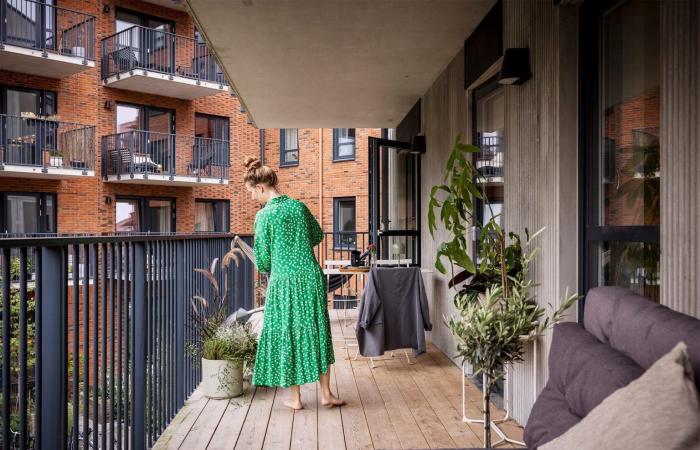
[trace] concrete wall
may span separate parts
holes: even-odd
[[[546,230],[537,242],[541,252],[530,273],[540,285],[536,290],[538,302],[550,312],[557,307],[567,288],[575,289],[577,284],[577,118],[577,14],[575,8],[556,6],[549,2],[524,2],[512,0],[504,2],[504,47],[530,47],[533,78],[523,85],[506,87],[505,215],[507,229],[523,233],[525,228],[534,231],[546,226]],[[457,134],[462,133],[468,140],[470,136],[469,90],[465,91],[463,84],[463,55],[460,51],[423,98],[424,111],[423,126],[428,148],[422,167],[422,202],[427,205],[430,187],[441,180],[447,157]],[[533,379],[533,355],[530,347],[525,357],[525,362],[516,366],[512,377],[513,415],[521,424],[525,424],[534,399],[546,382],[546,357],[549,341],[549,333],[540,340],[538,377]],[[454,355],[454,340],[442,322],[442,315],[455,313],[452,301],[453,293],[447,290],[445,277],[435,273],[428,284],[432,319],[435,327],[431,335],[432,341],[448,355]],[[425,216],[423,221],[423,266],[433,266],[436,246],[428,234]],[[498,71],[496,66],[475,83],[474,88]],[[437,241],[447,237],[440,232]]]
[[[661,171],[661,216],[661,302],[674,309],[700,318],[700,240],[698,236],[698,225],[700,218],[700,37],[696,27],[700,20],[700,3],[688,0],[661,3],[661,53],[662,61],[661,96]]]

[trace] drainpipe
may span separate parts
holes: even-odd
[[[323,231],[323,167],[323,129],[319,129],[319,223]]]
[[[259,134],[260,148],[260,160],[263,165],[265,164],[265,132],[264,128],[259,130],[260,136]]]

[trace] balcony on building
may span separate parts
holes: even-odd
[[[139,130],[132,130],[102,137],[102,163],[103,179],[108,182],[136,184],[149,184],[175,186],[190,186],[206,184],[228,185],[229,159],[229,141],[225,140]]]
[[[204,43],[196,39],[159,30],[135,25],[102,40],[101,48],[102,54],[101,65],[103,85],[110,87],[151,94],[190,100],[229,91],[229,86],[213,54]]]
[[[4,0],[0,5],[0,68],[9,71],[60,79],[88,70],[95,67],[95,16],[34,0]]]
[[[86,125],[60,121],[54,116],[43,117],[30,114],[19,116],[0,114],[0,176],[30,178],[53,179],[94,176],[95,127]]]

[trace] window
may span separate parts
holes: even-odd
[[[354,128],[337,128],[333,130],[333,157],[334,161],[349,160],[355,159],[355,142],[356,133]]]
[[[477,219],[481,224],[485,224],[495,217],[497,222],[502,228],[504,224],[504,161],[505,139],[505,102],[504,89],[495,79],[491,79],[475,89],[473,93],[473,125],[475,132],[474,145],[478,146],[481,151],[475,155],[474,163],[480,175],[479,180],[489,200],[488,204],[478,199],[475,205]],[[475,244],[474,251],[478,250]]]
[[[116,127],[117,133],[115,145],[119,148],[128,149],[135,153],[148,154],[154,165],[158,165],[161,172],[168,172],[174,168],[176,147],[175,142],[175,111],[167,109],[126,103],[116,103]]]
[[[228,201],[208,200],[196,200],[195,207],[195,232],[230,232],[230,209]]]
[[[292,166],[300,164],[299,163],[298,128],[289,128],[287,129],[280,129],[280,166]]]
[[[349,197],[345,198],[334,198],[334,219],[333,223],[334,239],[334,249],[354,249],[356,246],[356,240],[357,236],[356,229],[356,201],[354,197]]]
[[[229,117],[222,117],[197,113],[195,116],[195,137],[197,138],[195,142],[195,158],[201,158],[200,165],[211,164],[228,167],[230,164],[229,138],[230,134],[229,121]]]
[[[12,87],[0,87],[0,145],[2,161],[9,164],[16,164],[39,165],[43,164],[43,157],[40,151],[54,148],[57,141],[58,123],[53,121],[39,122],[23,116],[30,115],[47,116],[56,114],[56,92]]]
[[[582,49],[582,127],[584,215],[584,234],[582,290],[601,285],[623,286],[654,300],[659,301],[660,231],[660,154],[663,150],[660,145],[660,33],[659,29],[660,1],[629,0],[611,7],[589,2],[582,7],[582,18],[586,30],[599,30],[597,34],[586,33],[586,44]]]
[[[0,233],[21,234],[57,233],[56,212],[56,194],[50,193],[14,193],[6,192],[0,194]]]
[[[139,232],[168,233],[175,231],[175,201],[171,199],[147,198],[117,198],[116,205],[116,222],[115,229],[117,233]]]

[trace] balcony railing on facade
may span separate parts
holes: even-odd
[[[476,157],[476,167],[486,182],[493,183],[503,182],[504,152],[504,140],[502,136],[480,136],[478,140],[478,145],[481,150]]]
[[[29,238],[6,238],[0,235],[0,294],[2,333],[0,337],[1,394],[0,399],[0,449],[115,448],[150,448],[201,381],[200,362],[185,349],[202,345],[196,332],[189,300],[195,295],[212,299],[211,283],[193,269],[208,268],[216,257],[220,261],[230,248],[232,236],[212,233],[199,235],[37,236]],[[232,312],[240,308],[252,309],[254,294],[254,270],[250,261],[242,259],[213,275],[226,293],[226,310]]]
[[[91,126],[55,120],[51,117],[32,116],[16,116],[0,114],[0,176],[47,178],[56,178],[94,176],[95,158],[95,126]]]
[[[89,14],[35,0],[3,0],[0,4],[0,66],[5,70],[54,78],[63,78],[95,67],[95,17]]]
[[[102,141],[102,163],[103,177],[106,181],[128,183],[174,185],[220,184],[228,184],[230,155],[230,144],[228,140],[216,139],[138,130],[103,136]]]
[[[229,91],[228,84],[213,54],[205,44],[196,39],[146,27],[134,26],[103,39],[101,45],[101,73],[103,82],[106,86],[153,94],[186,99],[191,99]]]

